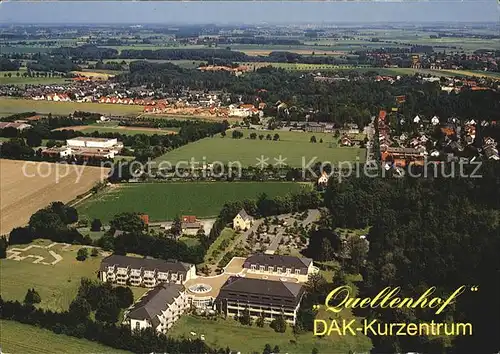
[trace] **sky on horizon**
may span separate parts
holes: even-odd
[[[125,23],[204,24],[210,23],[221,24],[295,23],[348,22],[470,22],[498,22],[500,18],[500,4],[495,0],[478,0],[474,1],[450,0],[426,0],[418,2],[318,2],[230,1],[217,2],[213,1],[177,1],[171,2],[155,1],[151,2],[143,1],[87,1],[23,2],[9,1],[0,3],[0,24],[13,23],[36,24],[44,23],[57,24],[71,24],[96,23],[109,24]]]

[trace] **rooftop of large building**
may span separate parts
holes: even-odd
[[[302,258],[291,256],[284,255],[262,254],[256,254],[248,257],[245,261],[245,266],[247,269],[249,264],[255,264],[273,266],[287,268],[292,268],[296,269],[301,268],[308,268],[313,261],[309,258]]]
[[[155,328],[159,325],[160,322],[157,316],[171,304],[174,302],[177,297],[181,294],[184,289],[182,285],[162,283],[149,291],[137,302],[132,306],[127,316],[129,318],[139,320],[149,319]]]
[[[184,273],[188,271],[191,265],[186,263],[175,261],[168,261],[156,259],[132,257],[119,255],[112,255],[103,259],[101,263],[100,270],[103,271],[109,266],[125,267],[129,267],[135,269],[156,270],[162,272],[173,272]]]
[[[234,276],[228,279],[221,288],[220,292],[235,292],[258,295],[264,295],[276,297],[287,298],[293,297],[294,298],[298,298],[302,295],[304,290],[302,285],[296,283],[270,280],[264,279],[258,279]]]

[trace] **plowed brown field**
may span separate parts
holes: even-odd
[[[108,169],[98,167],[67,165],[42,162],[23,161],[0,159],[0,234],[8,234],[13,228],[27,224],[31,215],[38,210],[55,201],[69,202],[79,195],[89,190],[99,181],[107,176]]]

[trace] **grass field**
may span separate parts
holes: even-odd
[[[9,160],[1,159],[0,164],[0,191],[1,195],[0,202],[0,234],[5,234],[10,232],[12,228],[26,224],[33,213],[55,201],[69,202],[79,195],[88,191],[108,173],[107,169],[103,169],[99,167],[64,165],[44,162],[44,163]]]
[[[341,161],[356,161],[357,157],[362,162],[365,158],[365,149],[344,147],[338,147],[333,134],[299,132],[243,130],[245,136],[240,139],[232,139],[230,130],[224,138],[218,135],[213,137],[200,140],[171,151],[157,158],[156,162],[169,161],[173,166],[179,161],[190,161],[191,157],[198,161],[203,161],[212,162],[216,161],[224,163],[239,161],[242,166],[256,166],[261,155],[268,159],[268,164],[275,164],[280,155],[287,160],[283,162],[292,167],[300,167],[308,164],[311,159],[318,158],[313,162],[320,162],[329,161],[333,163]],[[258,140],[253,140],[245,138],[253,131],[258,135],[263,134],[265,137],[268,133],[272,136],[276,133],[280,135],[280,141]],[[310,139],[314,134],[318,143],[309,143]],[[323,138],[322,144],[318,141]]]
[[[281,353],[299,353],[309,354],[314,347],[321,353],[347,353],[351,351],[356,353],[367,352],[371,349],[371,342],[369,338],[360,334],[353,336],[340,336],[333,334],[324,338],[314,337],[312,333],[306,333],[295,336],[289,327],[285,333],[277,333],[266,324],[264,328],[260,328],[255,325],[251,326],[244,326],[233,320],[218,319],[216,321],[188,316],[182,316],[174,325],[168,333],[174,337],[183,337],[190,338],[190,332],[194,332],[198,335],[203,334],[208,345],[224,348],[228,345],[232,351],[239,351],[245,354],[263,351],[265,344],[270,344],[272,349],[278,344]]]
[[[91,220],[96,217],[107,223],[115,214],[122,212],[142,212],[148,214],[151,221],[158,221],[171,220],[177,215],[186,214],[201,217],[213,217],[217,215],[224,203],[249,198],[255,198],[261,193],[265,193],[270,196],[283,195],[289,192],[298,191],[305,186],[297,183],[288,183],[268,182],[264,183],[242,182],[202,182],[198,183],[154,183],[124,184],[93,196],[77,206],[79,214],[87,217]]]
[[[92,133],[96,131],[103,133],[117,133],[129,135],[145,134],[147,135],[176,134],[181,128],[171,128],[165,129],[142,127],[130,127],[114,125],[85,125],[83,126],[74,126],[59,128],[55,130],[70,130],[80,131],[84,133]]]
[[[112,348],[84,339],[77,338],[55,333],[51,331],[13,321],[0,320],[0,326],[1,330],[0,343],[3,353],[13,353],[34,354],[45,353],[49,354],[56,353],[129,353],[125,351]]]
[[[68,78],[54,77],[24,77],[15,75],[19,72],[13,71],[8,72],[0,72],[0,85],[12,85],[35,84],[59,84],[69,82]],[[6,73],[11,73],[11,77],[5,76]],[[25,71],[19,71],[20,75]]]
[[[97,279],[97,273],[102,257],[90,257],[83,262],[77,261],[76,257],[79,246],[71,246],[70,249],[64,250],[59,245],[51,249],[64,258],[54,265],[33,264],[30,258],[20,261],[5,259],[0,260],[1,278],[0,292],[3,299],[23,301],[28,288],[35,288],[41,296],[42,301],[39,306],[56,311],[67,310],[71,302],[75,297],[82,277]],[[50,262],[54,260],[46,249],[31,249],[20,254],[24,256],[30,254],[40,255]],[[46,246],[53,242],[48,240],[35,240],[33,244]],[[29,245],[15,245],[16,248],[23,248]]]
[[[129,105],[109,104],[91,103],[61,102],[38,101],[23,99],[15,99],[3,97],[0,97],[0,113],[5,114],[9,114],[20,113],[28,111],[35,111],[38,113],[46,114],[50,113],[55,114],[66,115],[78,111],[97,112],[95,113],[118,115],[129,115],[136,116],[143,112],[143,107],[138,105]]]

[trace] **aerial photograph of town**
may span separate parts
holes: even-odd
[[[388,354],[393,353],[500,354],[500,2],[428,0],[424,2],[174,1],[110,1],[0,2],[0,354],[76,353],[263,354]]]

